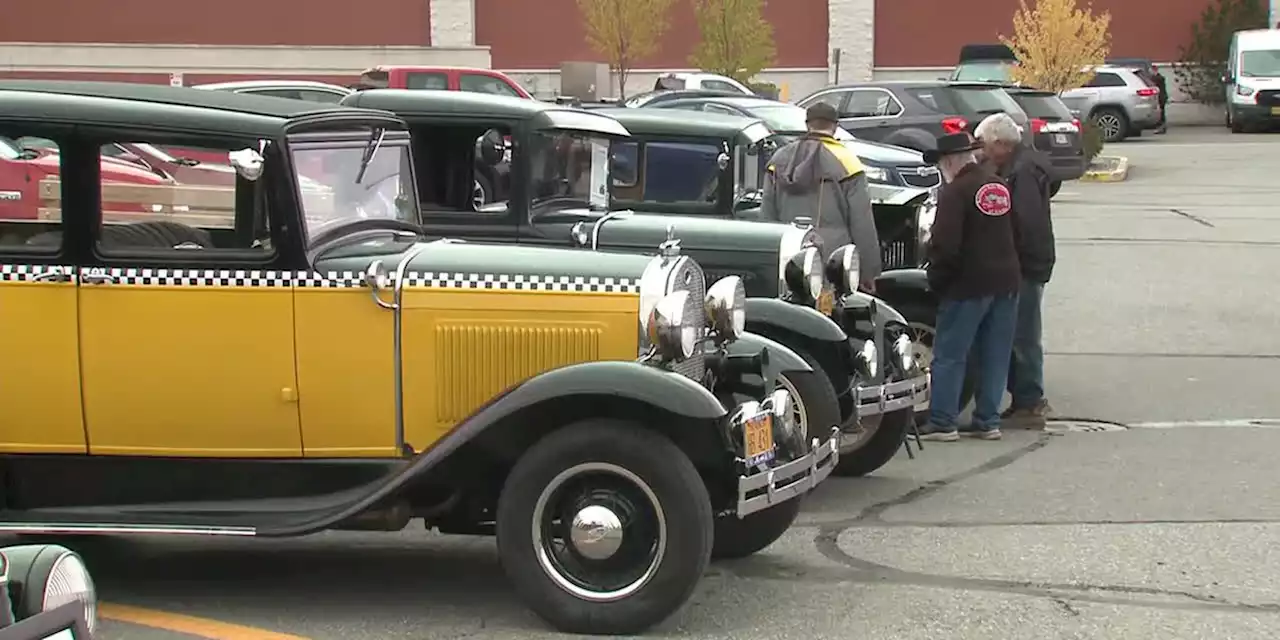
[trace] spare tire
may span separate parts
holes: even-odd
[[[206,249],[213,246],[212,236],[206,231],[175,222],[163,220],[151,220],[128,224],[103,225],[100,242],[109,248],[136,247],[171,248],[184,243],[192,243]]]

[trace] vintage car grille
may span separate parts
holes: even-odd
[[[512,385],[545,371],[563,366],[600,359],[603,329],[595,325],[539,326],[497,324],[486,325],[469,322],[464,324],[440,324],[435,327],[435,417],[439,424],[451,426],[465,418],[485,402]]]
[[[706,320],[704,306],[704,302],[706,287],[703,271],[692,261],[688,261],[682,271],[673,275],[676,283],[683,283],[687,273],[689,277],[689,283],[680,285],[690,292],[688,299],[689,306],[686,310],[686,318],[697,317],[699,325],[706,326]],[[700,348],[692,357],[673,366],[674,371],[691,379],[702,382],[705,372],[705,355]]]
[[[936,169],[932,167],[915,167],[913,168],[900,168],[899,172],[905,184],[913,187],[930,188],[939,185],[941,181],[940,175]]]
[[[1259,91],[1256,100],[1257,104],[1265,106],[1280,106],[1280,90],[1265,90],[1263,91]]]

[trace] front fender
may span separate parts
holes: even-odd
[[[847,336],[837,323],[827,316],[810,307],[803,306],[772,298],[748,298],[746,305],[746,317],[748,325],[768,325],[796,333],[808,339],[826,342],[839,342],[847,340]]]
[[[781,343],[766,337],[751,333],[744,333],[741,337],[727,346],[725,351],[732,356],[753,356],[766,347],[769,351],[769,357],[770,367],[776,372],[797,372],[810,373],[814,370],[805,360],[794,351]]]
[[[910,323],[923,323],[934,327],[939,298],[930,290],[926,270],[917,268],[886,270],[876,279],[876,296],[888,303],[902,314]]]

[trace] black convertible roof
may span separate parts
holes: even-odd
[[[279,134],[284,126],[294,119],[331,115],[394,118],[391,114],[365,111],[336,105],[271,97],[161,85],[108,82],[31,80],[0,80],[0,103],[7,118],[37,120],[44,122],[87,123],[120,126],[158,126],[180,130],[220,132],[265,137]]]

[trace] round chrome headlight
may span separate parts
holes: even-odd
[[[746,312],[745,307],[746,300],[745,287],[740,276],[727,276],[715,282],[707,291],[705,299],[705,307],[708,320],[713,332],[719,337],[732,340],[739,338],[745,331]]]
[[[786,278],[788,286],[794,294],[807,297],[812,300],[816,300],[822,293],[824,282],[824,275],[820,249],[814,246],[810,246],[797,253],[788,264],[786,268]]]
[[[85,621],[91,634],[97,627],[97,598],[94,583],[83,561],[78,554],[63,546],[50,544],[36,544],[7,547],[0,550],[6,558],[11,597],[16,595],[12,609],[17,619],[22,620],[76,601],[83,605]],[[3,606],[11,605],[7,601]]]
[[[846,244],[836,249],[827,260],[827,278],[842,288],[842,293],[851,293],[857,290],[860,278],[860,259],[856,246],[852,244]]]
[[[878,375],[879,358],[877,349],[875,343],[871,340],[866,340],[859,354],[865,365],[870,376],[874,377]]]
[[[904,372],[911,373],[915,367],[914,346],[910,337],[904,333],[896,338],[894,344],[894,351],[899,360],[899,364]]]
[[[647,324],[648,338],[666,360],[682,361],[691,357],[695,351],[699,337],[699,329],[697,325],[687,323],[685,311],[690,293],[686,290],[679,290],[664,296],[652,310]]]

